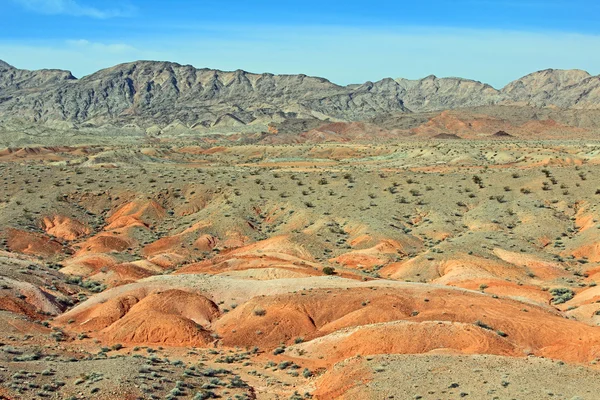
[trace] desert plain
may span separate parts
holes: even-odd
[[[1,393],[6,398],[275,398],[395,398],[450,399],[462,397],[500,399],[524,398],[593,399],[598,392],[600,346],[599,231],[600,144],[592,140],[529,140],[493,136],[484,140],[422,139],[284,144],[194,144],[185,139],[148,140],[138,144],[12,147],[0,152],[2,249],[0,253]]]
[[[387,81],[343,88],[315,78],[220,73],[179,66],[143,63],[116,67],[77,81],[67,72],[18,70],[4,63],[0,123],[0,399],[462,399],[600,399],[600,170],[599,111],[592,105],[596,78],[580,72],[542,71],[500,91],[472,81],[444,81],[429,77],[419,82]],[[270,94],[273,87],[284,88],[270,100],[284,111],[230,100],[252,98],[247,85]],[[534,86],[547,93],[552,84],[558,97],[572,91],[574,102],[557,105],[522,88]],[[194,108],[176,98],[201,86],[207,89]],[[440,91],[445,84],[478,92],[450,99]],[[400,101],[385,100],[391,86],[405,95],[412,112]],[[436,85],[432,110],[418,99],[432,84]],[[167,122],[170,101],[177,102],[177,122]],[[305,99],[319,90],[327,90],[330,98]],[[181,79],[184,72],[187,79],[217,79],[197,85]],[[289,83],[306,87],[296,92],[281,85]],[[201,125],[184,119],[207,117]],[[528,98],[526,105],[508,96]]]

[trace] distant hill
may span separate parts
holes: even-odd
[[[201,131],[221,130],[266,131],[267,124],[294,121],[360,121],[398,113],[416,113],[484,106],[503,105],[573,109],[600,109],[600,78],[579,70],[548,70],[536,72],[519,79],[498,90],[486,84],[468,79],[427,77],[420,80],[391,79],[346,86],[337,85],[323,78],[295,75],[254,74],[239,70],[231,72],[196,68],[168,62],[141,61],[118,65],[76,80],[70,72],[59,70],[23,71],[0,60],[0,126],[37,125],[59,128],[91,129],[103,127],[128,127],[151,133],[193,129]]]

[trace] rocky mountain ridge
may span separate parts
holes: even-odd
[[[495,105],[519,105],[582,109],[600,109],[600,78],[579,70],[546,70],[533,73],[517,80],[499,90],[481,82],[459,78],[440,78],[429,76],[419,80],[395,79],[388,78],[358,85],[341,86],[322,78],[298,75],[253,74],[241,70],[227,72],[167,62],[141,61],[117,65],[77,79],[68,71],[54,70],[29,71],[18,69],[0,60],[0,125],[23,123],[77,128],[111,126],[135,126],[158,133],[165,128],[206,129],[245,129],[252,126],[259,130],[271,123],[307,119],[335,121],[358,121],[388,114],[433,111]]]

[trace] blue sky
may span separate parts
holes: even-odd
[[[449,0],[393,1],[383,0],[331,2],[311,0],[297,1],[256,0],[252,1],[112,0],[0,0],[0,11],[3,16],[3,28],[0,34],[0,58],[20,68],[54,68],[69,69],[79,77],[118,63],[142,59],[168,60],[196,66],[232,70],[240,68],[254,72],[299,73],[322,76],[342,85],[390,77],[420,78],[432,74],[439,76],[461,76],[483,81],[499,87],[527,73],[546,68],[581,68],[595,74],[600,73],[600,3],[596,0]]]

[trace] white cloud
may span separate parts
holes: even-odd
[[[123,7],[111,9],[102,9],[81,4],[75,0],[12,0],[33,12],[55,15],[60,14],[75,16],[82,16],[103,19],[117,17],[130,16],[133,10],[131,7]]]
[[[111,43],[107,44],[98,42],[91,42],[82,38],[77,40],[67,40],[66,42],[69,47],[77,50],[86,52],[90,50],[101,53],[124,54],[133,54],[141,52],[134,47],[130,45],[123,43]]]
[[[11,43],[0,41],[0,58],[17,68],[34,70],[46,68],[67,70],[72,71],[75,76],[79,78],[92,73],[100,69],[113,66],[117,64],[143,59],[167,59],[167,55],[153,50],[143,50],[126,43],[109,43],[93,42],[82,39],[59,42]]]

